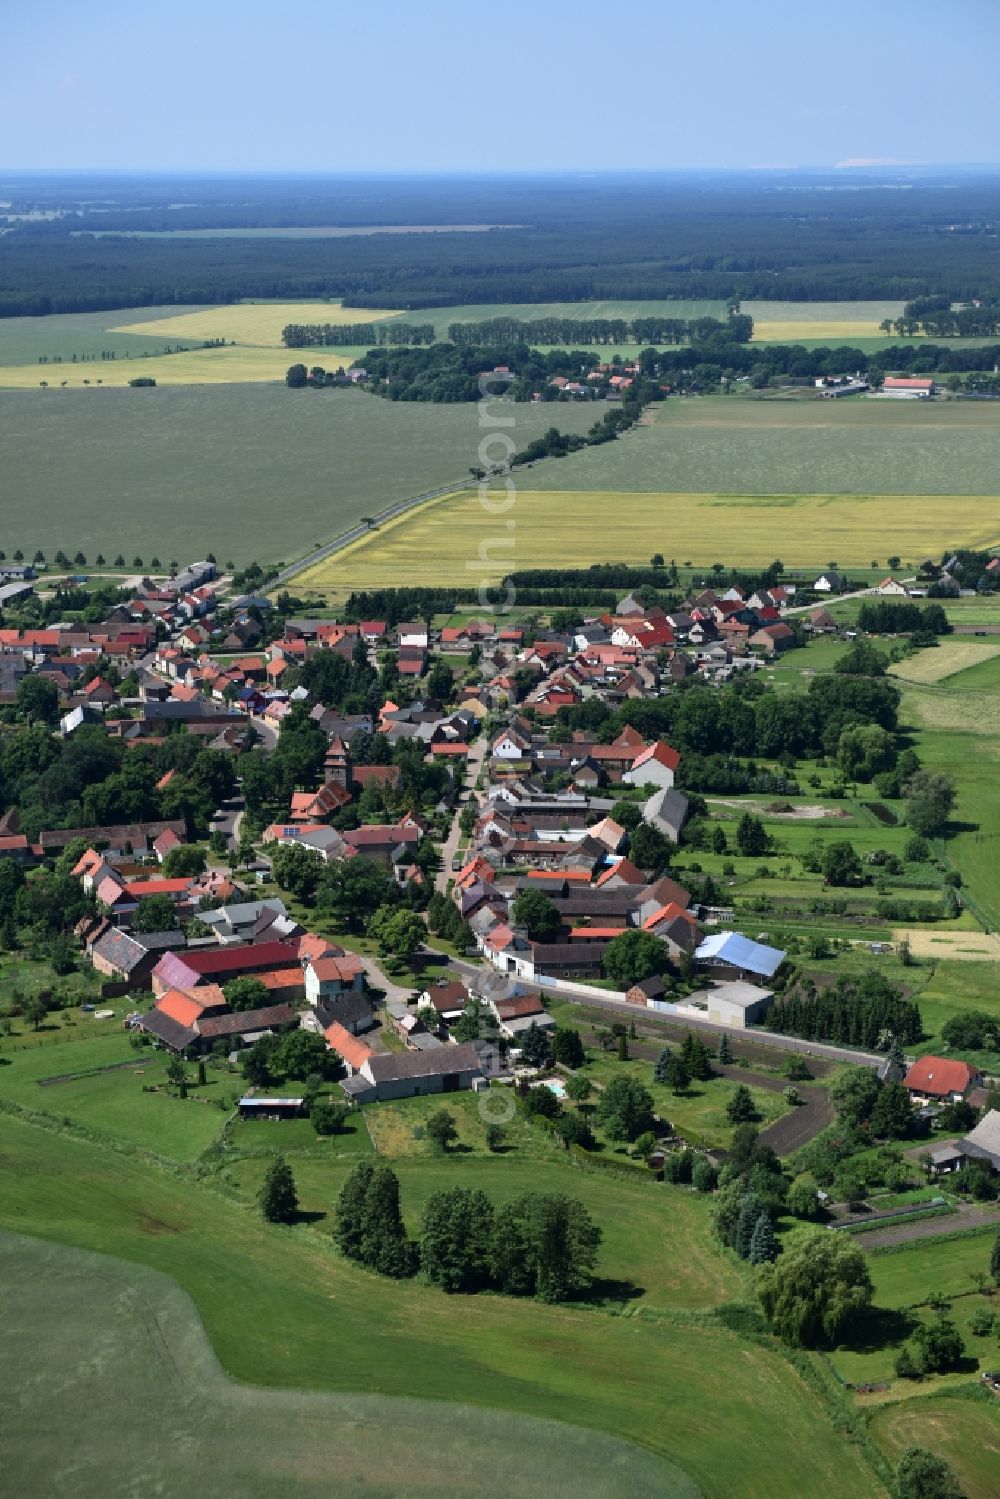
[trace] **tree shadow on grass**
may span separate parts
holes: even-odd
[[[873,1307],[862,1317],[855,1320],[850,1329],[839,1345],[844,1349],[857,1354],[880,1352],[890,1345],[901,1344],[911,1335],[919,1323],[919,1319],[904,1311],[878,1307]]]
[[[303,1224],[310,1225],[322,1221],[329,1216],[325,1211],[313,1211],[300,1209],[295,1214],[291,1221],[295,1224]]]
[[[589,1303],[616,1304],[623,1304],[640,1300],[647,1294],[644,1288],[628,1280],[613,1278],[597,1277],[592,1280],[589,1294],[583,1299]]]

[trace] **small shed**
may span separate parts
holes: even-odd
[[[304,1099],[300,1097],[286,1097],[282,1098],[247,1096],[240,1099],[238,1106],[240,1119],[264,1119],[273,1121],[298,1118],[304,1115]]]

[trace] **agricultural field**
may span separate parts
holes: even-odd
[[[753,342],[797,343],[803,340],[819,340],[833,344],[853,343],[860,338],[878,338],[888,343],[878,324],[886,318],[894,319],[903,315],[903,301],[793,302],[749,300],[741,302],[740,312],[749,314],[754,320]]]
[[[477,406],[391,403],[355,390],[296,391],[246,384],[221,388],[0,392],[0,420],[4,435],[4,546],[9,556],[18,546],[30,557],[37,548],[95,553],[187,558],[213,551],[222,560],[288,561],[398,499],[461,481],[476,460],[482,434]],[[552,421],[550,407],[517,407],[517,440],[538,437]],[[566,430],[585,432],[601,411],[573,405],[560,417]]]
[[[401,224],[387,223],[368,225],[286,226],[229,228],[225,227],[189,228],[169,230],[114,230],[115,237],[160,239],[234,238],[239,239],[272,238],[343,238],[383,234],[468,233],[484,232],[494,229],[509,229],[523,227],[516,224],[496,224],[484,223]],[[98,230],[94,237],[103,237]]]
[[[541,566],[577,568],[608,559],[644,564],[655,550],[679,559],[767,564],[778,554],[789,568],[821,567],[834,558],[842,567],[863,566],[892,545],[916,556],[937,554],[948,541],[985,545],[1000,541],[996,506],[974,495],[952,496],[944,505],[938,496],[893,494],[750,494],[543,488],[553,468],[560,476],[572,457],[539,465],[498,520],[506,497],[498,492],[493,515],[471,491],[437,499],[388,524],[303,574],[297,586],[339,597],[358,587],[392,586],[415,569],[425,582],[459,585],[499,580],[515,568]],[[626,439],[629,453],[645,433]]]
[[[7,1233],[0,1236],[6,1312],[0,1457],[9,1491],[23,1495],[70,1491],[79,1499],[136,1491],[155,1482],[164,1493],[177,1494],[203,1486],[207,1471],[217,1499],[260,1499],[277,1491],[301,1499],[327,1488],[335,1471],[337,1496],[356,1499],[378,1492],[406,1493],[414,1472],[434,1471],[439,1490],[484,1499],[501,1483],[505,1493],[529,1499],[539,1465],[545,1467],[547,1491],[557,1496],[661,1496],[665,1499],[697,1499],[698,1489],[682,1473],[634,1445],[571,1426],[454,1404],[370,1395],[282,1392],[232,1380],[222,1371],[192,1300],[170,1278],[142,1265]],[[41,1391],[58,1387],[59,1419],[53,1423],[51,1399]],[[121,1441],[122,1413],[127,1410],[129,1441]]]
[[[217,307],[124,309],[98,314],[66,314],[51,318],[17,318],[0,320],[0,388],[36,389],[46,379],[51,387],[82,389],[85,381],[110,388],[127,386],[129,379],[141,376],[169,386],[282,381],[288,367],[300,355],[281,344],[281,330],[291,321],[336,324],[401,316],[396,311],[344,309],[338,301],[233,303]],[[360,347],[306,350],[309,362],[331,368],[346,367],[364,352]],[[91,359],[72,364],[71,355],[99,355],[103,349],[114,349],[119,356],[113,361]],[[61,355],[62,363],[39,366],[36,358],[44,353]],[[225,347],[204,349],[190,346],[217,339],[225,340]],[[181,352],[164,353],[165,346],[185,345]]]
[[[52,378],[55,370],[75,381],[83,375],[102,377],[108,373],[109,362],[100,358],[101,354],[114,352],[119,359],[160,353],[178,340],[163,333],[159,325],[195,309],[184,306],[171,305],[95,312],[0,319],[0,386],[4,383],[6,368],[13,366],[30,366],[35,379]],[[144,327],[142,333],[122,332],[121,325],[142,318]],[[73,355],[78,359],[90,361],[85,369],[73,365]],[[50,362],[59,358],[62,364],[39,366],[41,357]]]
[[[0,1115],[0,1146],[17,1167],[0,1176],[0,1224],[27,1235],[111,1256],[170,1275],[192,1299],[223,1370],[250,1386],[246,1401],[263,1386],[332,1393],[357,1423],[349,1433],[339,1427],[338,1479],[365,1478],[368,1491],[398,1492],[403,1461],[413,1471],[408,1419],[419,1416],[425,1440],[456,1464],[465,1456],[466,1410],[487,1439],[503,1439],[537,1492],[538,1473],[519,1448],[522,1415],[570,1423],[566,1438],[549,1426],[544,1444],[546,1489],[560,1494],[560,1463],[575,1460],[571,1492],[585,1494],[590,1470],[598,1474],[596,1493],[615,1494],[619,1477],[632,1494],[795,1499],[818,1488],[851,1499],[875,1499],[883,1489],[855,1446],[834,1425],[820,1378],[808,1383],[775,1347],[742,1339],[704,1310],[613,1316],[597,1308],[549,1307],[497,1297],[463,1297],[461,1307],[423,1283],[378,1280],[339,1257],[328,1244],[326,1220],[284,1229],[269,1226],[226,1187],[226,1165],[217,1191],[68,1133],[33,1127]],[[16,1320],[31,1322],[36,1357],[64,1334],[62,1292]],[[680,1246],[687,1231],[677,1194],[614,1186],[662,1217]],[[256,1434],[279,1474],[284,1445],[268,1446],[266,1425],[257,1425],[248,1451],[237,1445],[244,1458],[257,1456]],[[607,1183],[553,1166],[570,1192],[603,1191]],[[321,1417],[324,1405],[290,1393],[273,1409]],[[761,1405],[782,1412],[764,1445],[757,1440]],[[388,1405],[381,1396],[414,1396],[442,1405]],[[105,1452],[68,1446],[58,1450],[99,1463]],[[118,1282],[118,1304],[126,1313],[140,1301]],[[213,1474],[229,1477],[218,1454],[231,1451],[225,1443],[213,1455]],[[182,1326],[175,1313],[162,1321],[166,1340]],[[638,1444],[645,1453],[609,1446],[609,1436]],[[479,1491],[458,1477],[455,1492],[474,1495]],[[527,1431],[524,1452],[542,1451]],[[667,1274],[684,1274],[683,1253]],[[355,1393],[376,1390],[370,1407]],[[59,1369],[68,1365],[60,1343]]]
[[[1000,638],[989,640],[971,640],[966,637],[944,638],[935,648],[924,650],[890,667],[890,673],[904,681],[920,685],[934,685],[962,675],[961,691],[981,683],[988,687],[997,674],[995,670],[976,675],[975,680],[971,674],[973,669],[993,662],[1000,653]]]
[[[884,497],[931,495],[984,496],[995,499],[1000,448],[1000,411],[989,403],[853,401],[712,396],[669,400],[654,407],[652,424],[635,429],[618,441],[582,451],[534,470],[538,489],[677,492],[777,498],[780,505],[796,493],[833,496],[855,494],[881,503]],[[881,551],[858,550],[865,563],[888,550],[907,556],[906,549],[885,537]],[[997,525],[987,521],[984,529],[999,540]],[[894,501],[897,518],[905,523],[898,498]],[[828,560],[813,551],[810,561]]]

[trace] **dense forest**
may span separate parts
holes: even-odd
[[[942,169],[932,173],[889,168],[878,172],[707,174],[461,179],[143,179],[5,175],[0,187],[9,205],[0,253],[0,316],[163,303],[222,303],[246,297],[342,297],[357,306],[404,308],[545,301],[761,298],[803,300],[936,297],[965,302],[1000,297],[996,236],[1000,217],[1000,175]],[[482,225],[483,231],[281,238],[272,231],[298,226],[374,229],[396,225]],[[271,236],[211,238],[210,229],[270,230]]]

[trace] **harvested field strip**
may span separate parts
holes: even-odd
[[[943,680],[1000,655],[1000,638],[993,641],[977,641],[945,639],[935,648],[922,651],[916,655],[891,667],[892,674],[912,683],[921,684],[932,684]]]

